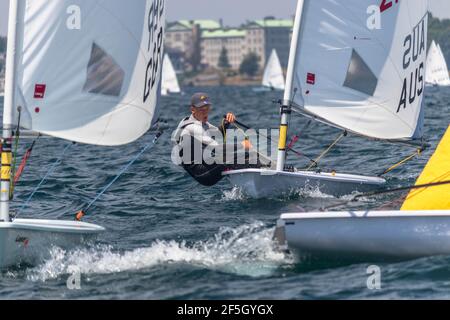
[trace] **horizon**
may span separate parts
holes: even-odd
[[[246,0],[244,5],[241,0],[229,0],[222,2],[207,0],[189,0],[189,4],[184,0],[171,0],[167,2],[167,21],[188,20],[205,19],[222,20],[225,25],[235,27],[240,25],[249,20],[261,19],[267,16],[274,16],[281,19],[291,18],[295,14],[296,0],[283,0],[275,4],[270,0]],[[450,1],[440,0],[430,0],[430,10],[434,16],[441,19],[444,18],[450,19]],[[7,33],[7,25],[9,4],[9,0],[0,0],[0,35],[5,36]],[[236,7],[240,7],[240,11],[236,12]],[[275,8],[278,12],[272,12]],[[202,9],[200,13],[198,8]]]

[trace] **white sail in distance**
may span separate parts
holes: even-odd
[[[426,83],[431,85],[446,86],[450,86],[450,80],[449,73],[446,61],[442,51],[439,45],[435,45],[437,44],[433,40],[429,49],[427,58],[427,62]]]
[[[275,49],[273,49],[265,70],[262,83],[263,86],[279,90],[285,90],[285,81],[282,67],[279,58]]]
[[[180,93],[181,91],[175,70],[168,54],[165,54],[163,62],[162,77],[162,95],[167,95],[170,93]]]
[[[303,5],[301,13],[296,15],[298,29],[293,32],[295,39],[291,51],[296,57],[291,57],[288,72],[288,79],[292,79],[292,83],[288,83],[285,98],[304,108],[306,113],[333,125],[370,138],[392,140],[406,140],[417,139],[422,136],[423,118],[422,106],[424,93],[428,15],[426,0],[393,1],[371,0],[300,0]]]
[[[81,143],[112,146],[125,144],[136,140],[148,131],[158,114],[157,105],[159,94],[162,63],[165,20],[165,0],[134,0],[130,2],[119,0],[18,0],[17,29],[15,41],[15,64],[14,68],[15,78],[13,92],[6,94],[14,94],[14,106],[22,106],[20,126],[40,133]],[[6,111],[7,126],[17,126],[18,114],[16,107]]]

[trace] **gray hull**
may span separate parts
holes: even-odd
[[[35,220],[18,219],[12,222],[0,222],[0,268],[5,268],[23,263],[34,264],[48,258],[49,254],[49,249],[55,246],[67,250],[74,248],[94,238],[106,229],[99,226],[81,222],[69,221]]]
[[[339,197],[350,194],[354,192],[369,192],[379,189],[385,185],[386,180],[376,177],[369,177],[356,175],[306,172],[281,172],[272,170],[258,169],[249,169],[245,170],[227,171],[224,175],[229,178],[232,185],[240,188],[247,195],[254,198],[263,198],[280,196],[288,194],[293,191],[308,189],[314,190],[318,189],[323,193],[334,196]]]
[[[418,211],[412,212],[385,211],[381,212],[344,212],[283,214],[278,222],[276,238],[280,244],[300,257],[326,259],[327,261],[358,262],[398,261],[440,255],[450,255],[450,211]]]

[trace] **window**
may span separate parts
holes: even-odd
[[[125,73],[119,65],[115,62],[113,58],[109,55],[99,46],[95,43],[93,43],[89,62],[87,68],[87,76],[83,90],[83,91],[91,93],[118,97],[120,95],[125,76]]]
[[[374,74],[370,69],[366,63],[358,53],[353,49],[351,59],[349,65],[347,75],[344,84],[344,86],[366,94],[372,97],[377,87],[378,80]]]

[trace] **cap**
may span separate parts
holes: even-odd
[[[210,106],[211,104],[209,97],[206,93],[197,93],[193,95],[191,99],[191,106],[198,108],[200,108],[206,106]]]

